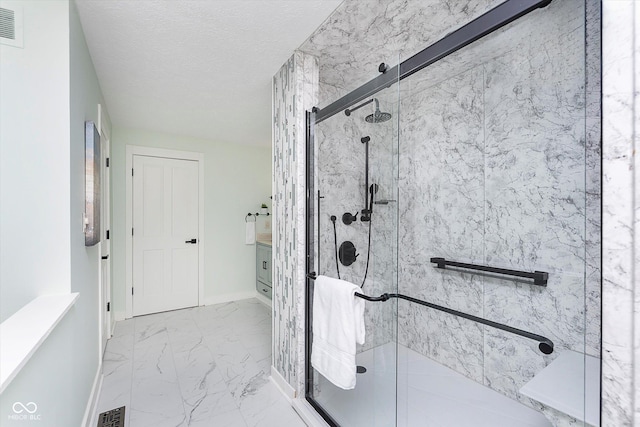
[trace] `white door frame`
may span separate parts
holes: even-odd
[[[133,156],[138,155],[163,158],[197,161],[199,174],[199,191],[198,198],[199,202],[198,247],[198,262],[199,266],[198,279],[198,305],[203,305],[204,301],[204,255],[205,247],[204,212],[204,153],[181,151],[130,145],[126,145],[126,152],[126,226],[125,230],[126,236],[126,274],[125,293],[126,299],[125,316],[130,319],[133,315],[133,299],[132,295],[133,283],[133,237],[131,233],[133,226],[133,181],[131,172],[133,167]]]
[[[105,188],[110,189],[110,173],[106,166],[107,160],[110,156],[110,134],[107,115],[102,105],[98,103],[98,122],[97,126],[101,141],[101,201],[100,223],[99,261],[99,296],[98,300],[99,326],[99,350],[100,360],[102,360],[103,353],[106,348],[103,344],[103,340],[111,338],[112,326],[114,319],[112,315],[113,310],[112,303],[109,311],[107,311],[107,303],[111,302],[111,276],[110,272],[111,264],[111,259],[105,260],[101,259],[104,255],[111,256],[110,243],[106,238],[106,231],[110,226],[110,190],[107,195],[102,192]],[[105,321],[108,322],[108,331],[105,338],[105,332],[103,328]],[[103,280],[104,275],[103,271],[106,267],[106,284]],[[108,252],[104,250],[106,244],[109,248]]]

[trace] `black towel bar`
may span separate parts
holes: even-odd
[[[553,341],[543,336],[479,317],[445,307],[434,304],[405,295],[394,293],[385,293],[377,297],[373,297],[355,292],[355,296],[364,299],[368,301],[377,302],[387,301],[391,298],[395,298],[402,299],[453,315],[464,318],[469,320],[524,337],[531,339],[539,343],[538,347],[541,352],[545,354],[552,354],[554,347]],[[314,271],[305,276],[312,280],[316,280],[317,277]]]
[[[445,269],[447,265],[450,266],[468,269],[488,272],[519,277],[534,279],[534,285],[542,286],[546,286],[548,281],[548,273],[540,271],[530,272],[506,269],[494,267],[450,261],[440,257],[433,257],[429,261],[437,264],[437,268]]]

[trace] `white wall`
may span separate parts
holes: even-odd
[[[69,21],[68,1],[24,1],[20,3],[24,13],[24,49],[0,45],[0,288],[0,321],[4,320],[38,295],[49,293],[69,293],[71,280],[69,215],[70,205],[69,170],[70,160],[69,131],[70,125],[69,102]]]
[[[33,425],[42,427],[77,426],[81,424],[100,363],[98,347],[98,272],[99,255],[97,246],[85,249],[81,218],[84,207],[84,120],[97,121],[97,103],[104,103],[74,4],[68,0],[22,1],[25,20],[24,49],[0,47],[1,153],[1,263],[0,297],[3,320],[36,296],[51,293],[80,292],[79,300],[0,397],[0,423],[3,427]],[[14,402],[35,402],[40,421],[32,422],[8,419]]]
[[[205,294],[200,304],[209,304],[238,295],[252,292],[255,288],[255,245],[244,245],[244,217],[249,212],[257,213],[262,203],[266,203],[271,211],[271,147],[239,146],[188,137],[165,134],[142,130],[126,129],[114,127],[112,138],[111,168],[112,190],[112,268],[113,304],[116,315],[120,318],[124,317],[125,307],[125,240],[129,234],[125,228],[126,209],[125,190],[125,153],[127,145],[131,145],[197,152],[204,153],[205,175]]]

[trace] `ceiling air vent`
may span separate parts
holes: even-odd
[[[22,47],[22,11],[19,5],[16,7],[7,7],[6,2],[2,2],[0,6],[0,44],[8,45],[18,47]]]
[[[15,40],[15,13],[13,10],[2,8],[0,8],[0,37],[5,38],[12,40]]]

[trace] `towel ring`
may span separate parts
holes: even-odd
[[[255,216],[255,218],[253,222],[256,222],[258,216],[263,215],[270,216],[270,213],[265,214],[261,214],[257,212],[258,213],[252,214],[253,213],[248,213],[245,217],[245,222],[249,222],[247,220],[247,218],[254,216]]]

